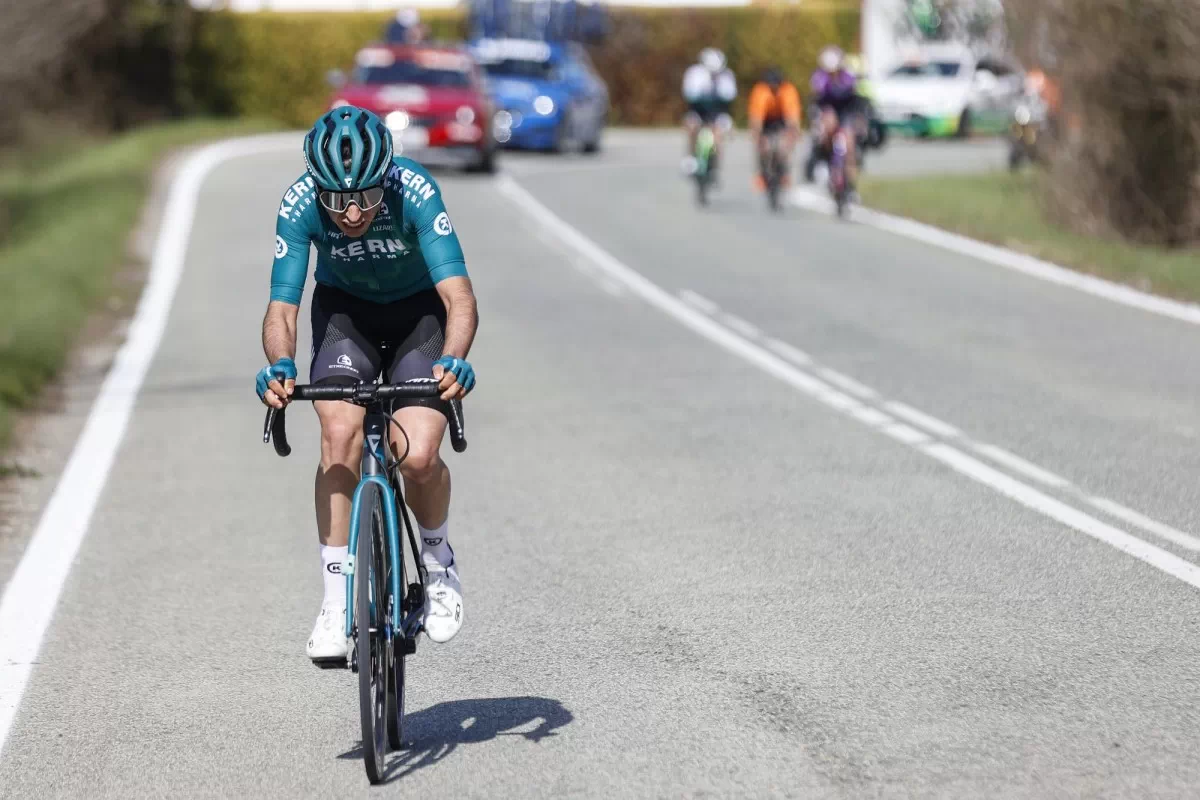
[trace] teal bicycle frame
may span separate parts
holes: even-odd
[[[378,486],[383,506],[383,519],[391,569],[389,590],[393,599],[388,641],[398,631],[407,637],[411,633],[404,628],[401,577],[403,555],[397,509],[397,493],[388,477],[390,462],[390,450],[388,446],[388,415],[376,403],[368,408],[364,423],[364,438],[361,479],[353,495],[349,535],[348,554],[343,567],[346,579],[346,637],[352,637],[355,623],[355,581],[356,561],[363,492]],[[404,510],[406,529],[411,530]],[[412,626],[419,624],[419,619],[413,619]],[[380,599],[372,598],[372,604],[377,603]]]

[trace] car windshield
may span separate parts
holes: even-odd
[[[489,76],[522,78],[544,80],[551,79],[554,73],[554,67],[552,63],[544,61],[517,59],[506,59],[493,63],[484,64],[484,69]]]
[[[961,69],[961,62],[944,61],[942,62],[931,62],[919,64],[904,65],[896,69],[891,73],[891,77],[955,77]]]
[[[471,85],[469,73],[457,70],[429,68],[410,61],[395,61],[389,65],[371,66],[360,66],[355,72],[355,81],[362,84],[414,84],[426,86],[467,88]]]

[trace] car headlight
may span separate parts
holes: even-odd
[[[401,131],[406,129],[410,123],[409,115],[405,111],[397,110],[388,114],[385,119],[385,123],[390,130],[397,131]]]
[[[474,109],[468,106],[460,106],[456,112],[456,120],[463,125],[469,125],[474,122],[476,116]]]
[[[533,102],[533,108],[539,115],[547,116],[553,113],[555,108],[554,101],[549,97],[545,95],[539,95]]]

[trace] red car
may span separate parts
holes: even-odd
[[[493,109],[482,87],[482,76],[469,53],[452,47],[393,45],[378,45],[365,48],[357,54],[354,70],[348,80],[336,72],[330,78],[338,88],[330,104],[331,108],[349,104],[368,109],[379,115],[393,132],[395,152],[428,164],[452,165],[489,173],[495,170],[496,145],[492,128]]]

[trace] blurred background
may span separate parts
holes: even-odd
[[[876,133],[862,151],[891,140],[991,137],[1004,150],[1016,176],[966,179],[962,186],[892,183],[863,182],[866,201],[990,240],[1026,238],[1035,253],[1175,295],[1192,296],[1196,280],[1189,266],[1200,231],[1200,63],[1193,51],[1200,38],[1200,5],[1169,0],[813,0],[791,3],[651,0],[615,5],[570,2],[321,0],[65,0],[54,3],[9,5],[0,32],[0,94],[10,102],[0,121],[0,238],[0,273],[15,290],[0,301],[0,405],[18,405],[56,369],[85,312],[104,294],[117,306],[129,299],[111,291],[111,281],[156,159],[172,147],[220,135],[277,128],[301,129],[337,101],[366,104],[419,132],[422,152],[476,135],[471,164],[494,169],[493,147],[600,151],[605,127],[676,127],[685,108],[679,79],[704,46],[721,48],[740,85],[734,118],[745,123],[744,98],[765,67],[775,63],[804,91],[821,47],[834,43],[853,56]],[[464,48],[478,64],[480,103],[432,128],[413,123],[397,85],[419,80],[393,63],[421,60],[374,45]],[[35,235],[50,216],[79,219],[67,225],[91,242],[81,264],[66,265]],[[1111,264],[1073,236],[1157,249],[1129,251]],[[544,51],[504,52],[478,46],[487,39],[546,42]]]

